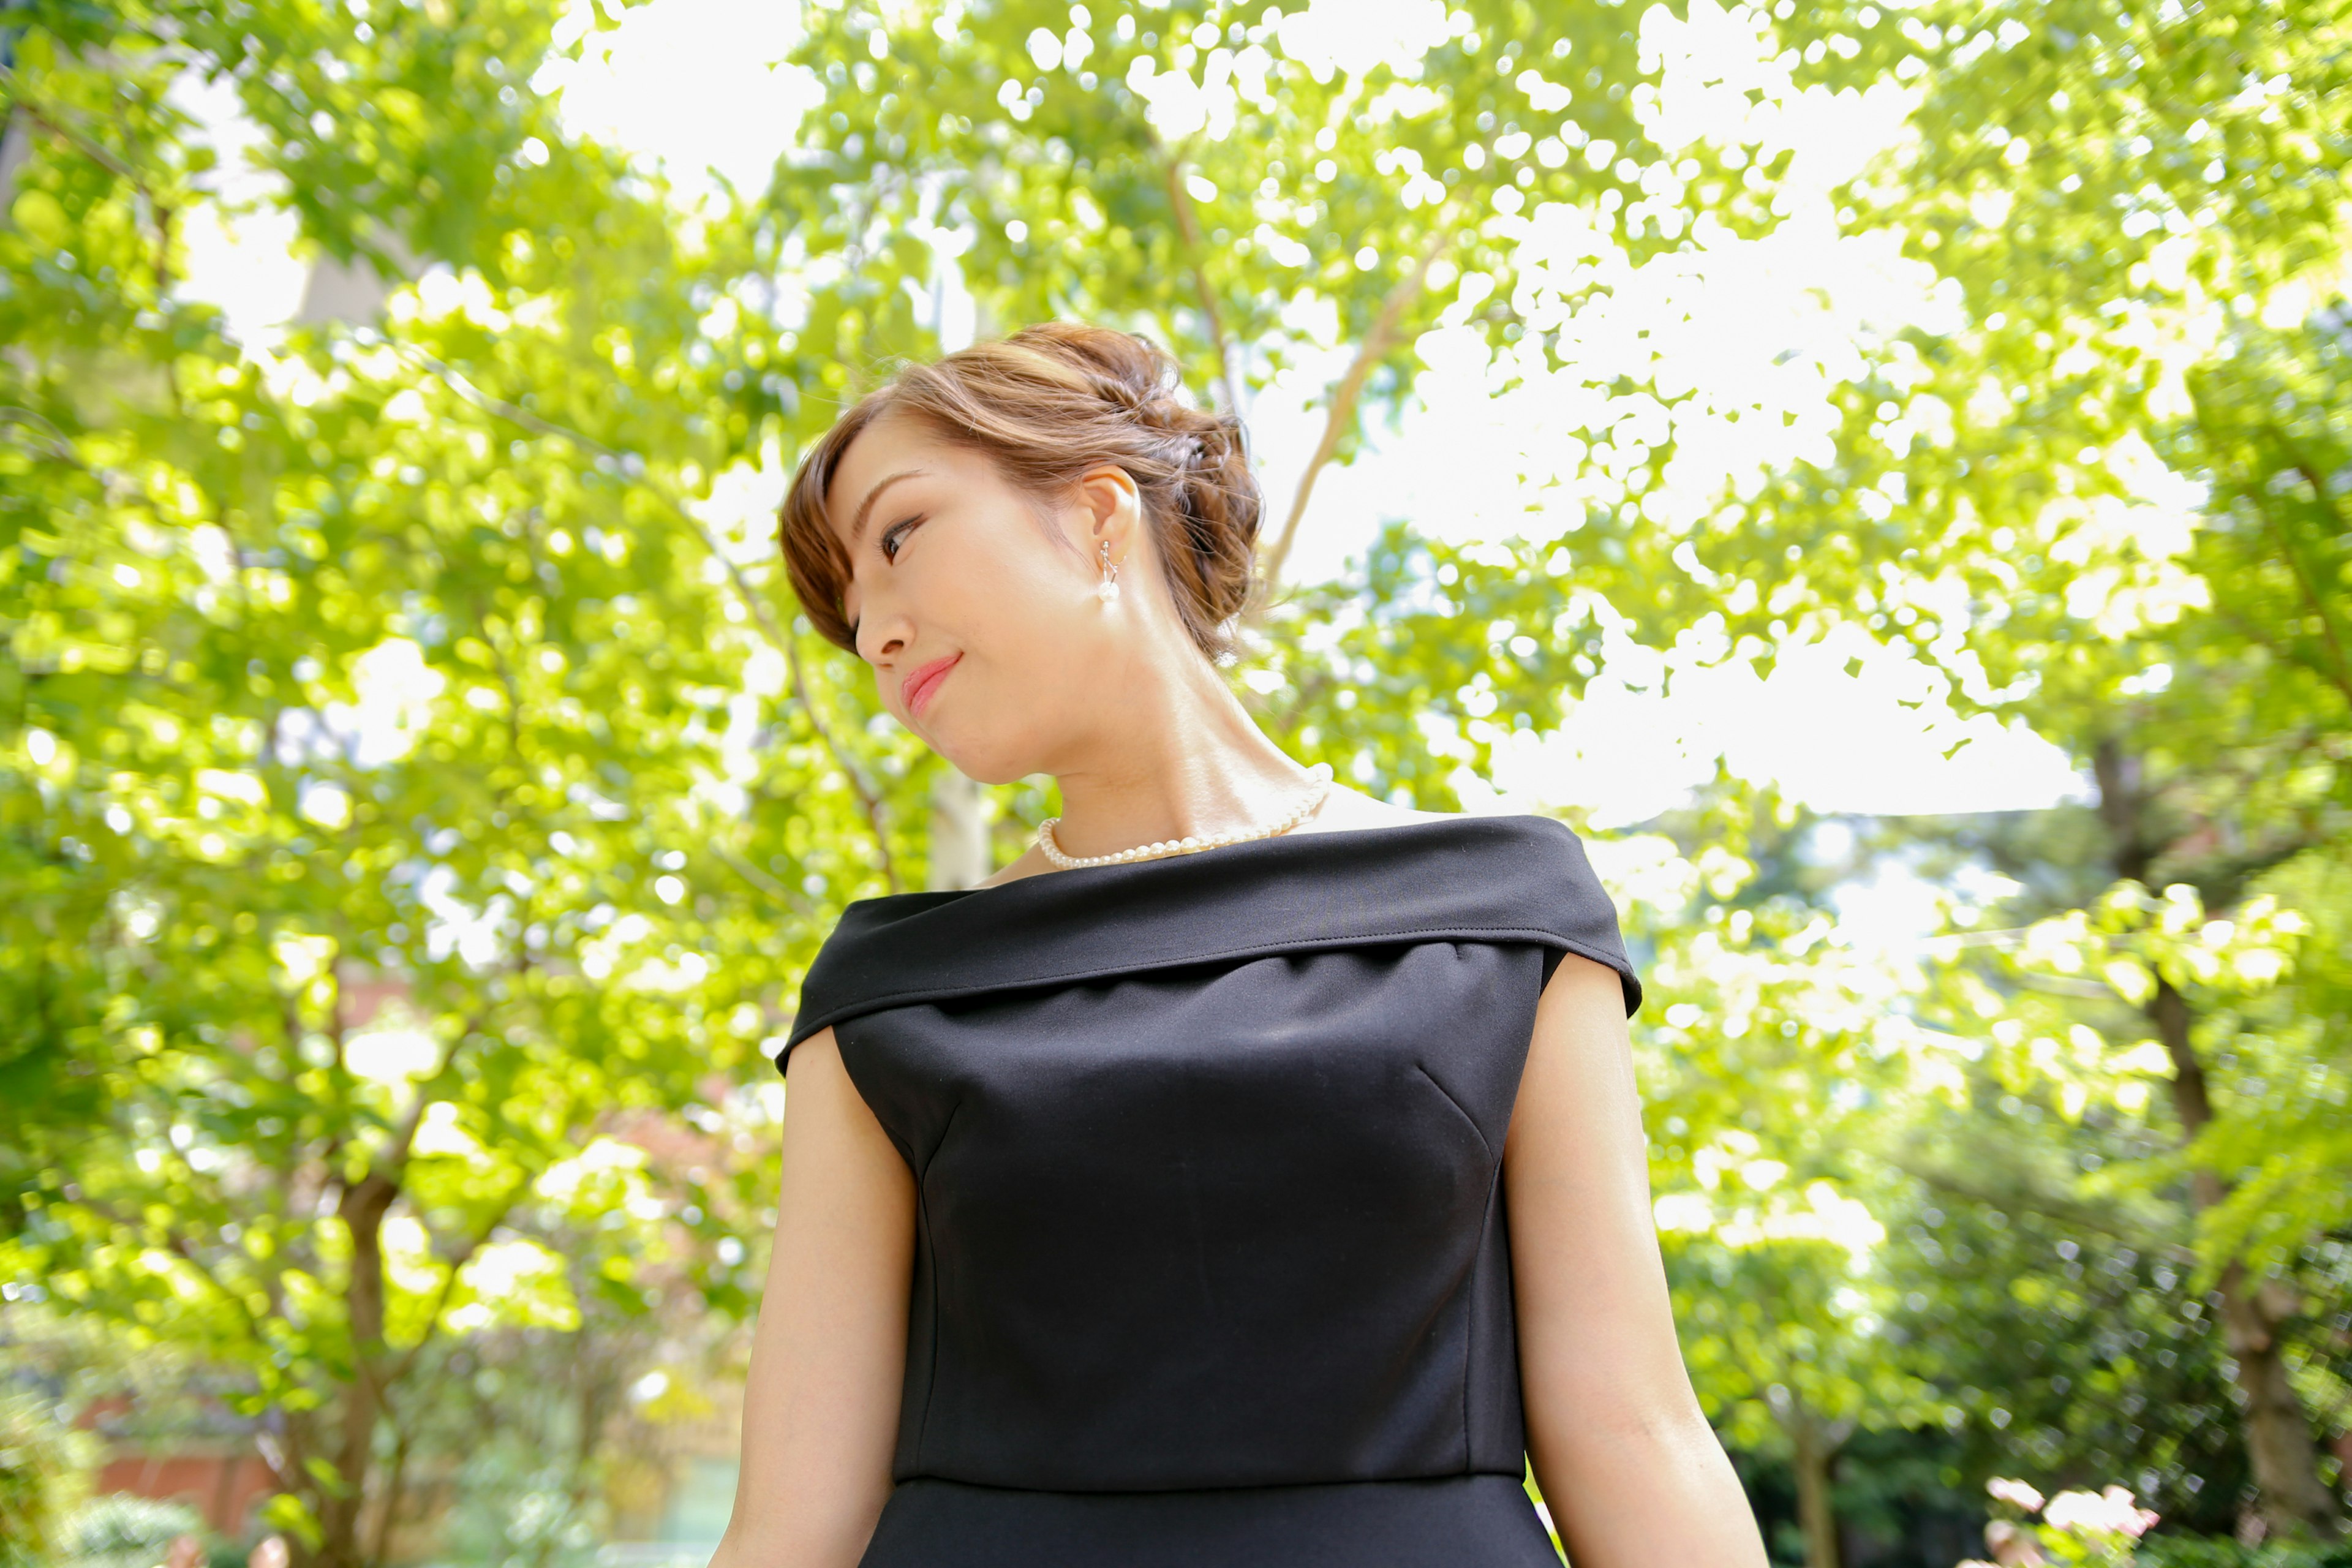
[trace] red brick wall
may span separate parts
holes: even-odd
[[[200,1510],[210,1527],[232,1537],[239,1534],[251,1510],[268,1497],[273,1489],[268,1470],[256,1455],[119,1455],[102,1467],[96,1484],[99,1495],[125,1492],[162,1500],[183,1500]]]

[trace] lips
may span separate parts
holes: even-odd
[[[901,690],[902,700],[911,717],[919,717],[934,691],[961,658],[961,654],[945,657],[919,667],[908,674],[902,682]]]

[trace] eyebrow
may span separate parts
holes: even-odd
[[[853,516],[850,532],[850,545],[853,550],[860,540],[876,500],[884,489],[901,479],[920,476],[925,471],[919,468],[896,472],[881,479],[869,490]]]

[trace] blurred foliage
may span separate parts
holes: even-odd
[[[0,1389],[0,1563],[9,1568],[35,1568],[65,1552],[71,1532],[68,1522],[87,1487],[88,1474],[100,1457],[96,1437],[65,1425],[48,1401],[28,1388]]]
[[[2275,1544],[2248,1548],[2226,1538],[2170,1536],[2158,1533],[2144,1539],[2135,1555],[2140,1568],[2352,1568],[2352,1549],[2343,1544],[2319,1545]]]
[[[93,1500],[76,1513],[58,1559],[85,1568],[154,1568],[176,1537],[201,1533],[205,1526],[198,1511],[185,1503],[159,1501],[125,1493]]]
[[[856,662],[814,637],[787,598],[765,520],[799,447],[898,359],[934,352],[950,275],[992,331],[1050,314],[1137,327],[1172,345],[1202,399],[1245,412],[1282,377],[1328,364],[1320,442],[1267,520],[1268,581],[1235,689],[1284,745],[1379,795],[1453,810],[1507,749],[1570,726],[1603,666],[1654,688],[1695,661],[1755,664],[1854,627],[1927,664],[1961,710],[2021,721],[2081,763],[2096,798],[2023,818],[1879,822],[1826,857],[1809,813],[1728,771],[1659,821],[1590,838],[1650,983],[1636,1036],[1662,1232],[1694,1380],[1749,1474],[1788,1478],[1780,1549],[1832,1568],[1849,1539],[1943,1509],[2020,1457],[2071,1485],[2131,1479],[2180,1526],[2333,1531],[2344,1478],[2315,1441],[2351,1426],[2352,917],[2345,883],[2352,714],[2352,451],[2347,448],[2345,16],[2249,1],[1736,7],[1463,0],[1396,59],[1358,47],[1336,13],[1203,5],[853,4],[810,8],[793,59],[816,98],[765,185],[702,199],[565,126],[538,73],[618,16],[535,0],[218,6],[32,0],[2,12],[9,144],[0,288],[0,1310],[99,1324],[125,1349],[203,1367],[275,1473],[269,1515],[305,1564],[386,1562],[404,1500],[427,1496],[468,1560],[548,1563],[582,1548],[693,1382],[733,1367],[755,1295],[782,1091],[766,1063],[801,970],[845,900],[924,883],[936,760],[881,712]],[[1582,323],[1637,278],[1797,230],[1790,102],[1896,101],[1906,132],[1832,200],[1839,231],[1899,250],[1938,308],[1819,366],[1829,421],[1751,473],[1688,477],[1700,426],[1780,417],[1675,369],[1592,371],[1552,474],[1601,500],[1528,512],[1528,535],[1465,545],[1394,518],[1338,582],[1285,578],[1319,473],[1410,407],[1433,327],[1480,344],[1497,389],[1583,365]],[[185,287],[189,225],[245,202],[290,216],[302,254],[388,283],[380,310],[240,342]],[[1946,940],[1915,961],[1843,939],[1839,888],[1888,864],[1945,884]],[[996,792],[1000,851],[1054,806],[1035,781]],[[233,99],[249,136],[196,113],[191,84]]]
[[[2120,1477],[2176,1531],[2234,1531],[2247,1464],[2234,1420],[2230,1381],[2204,1299],[2185,1289],[2186,1260],[2147,1252],[2085,1225],[2079,1215],[2042,1214],[2000,1189],[1973,1191],[1944,1168],[1909,1215],[1892,1215],[1888,1271],[1908,1288],[1890,1324],[1898,1339],[1933,1360],[1955,1400],[1962,1472],[1978,1477],[2021,1470],[2066,1486],[2095,1486]],[[1989,1146],[1964,1170],[2000,1173]],[[1986,1109],[2016,1127],[2029,1107],[2004,1118],[1997,1103]],[[2038,1130],[2063,1125],[2053,1111],[2043,1110]]]
[[[236,1394],[284,1489],[270,1516],[322,1562],[380,1557],[411,1438],[434,1405],[425,1357],[438,1336],[659,1312],[662,1281],[701,1310],[739,1313],[750,1303],[749,1222],[714,1162],[648,1175],[644,1150],[609,1134],[632,1116],[700,1111],[747,1068],[817,935],[813,915],[864,877],[804,701],[744,673],[775,616],[741,595],[687,492],[740,449],[749,425],[698,331],[699,279],[730,260],[681,237],[663,195],[591,147],[525,140],[503,115],[417,122],[417,137],[337,134],[338,157],[369,147],[374,189],[301,205],[307,237],[327,254],[367,252],[369,222],[497,289],[520,320],[477,294],[394,300],[387,328],[300,330],[274,355],[225,339],[216,314],[163,289],[178,255],[169,216],[202,172],[149,157],[145,128],[176,149],[198,135],[163,94],[180,68],[235,77],[278,155],[300,163],[334,114],[253,54],[170,14],[121,13],[106,40],[34,27],[18,51],[19,108],[53,133],[21,171],[5,254],[9,431],[1,615],[9,627],[5,955],[9,1274],[41,1298],[245,1371]],[[321,22],[320,68],[342,84],[418,79],[436,104],[509,100],[546,44],[545,8],[483,47],[467,20],[386,6],[380,28],[341,14]],[[653,479],[634,447],[670,455]]]

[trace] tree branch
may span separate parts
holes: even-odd
[[[835,738],[813,699],[794,636],[779,624],[764,598],[754,591],[740,568],[686,505],[659,484],[648,484],[675,515],[684,521],[722,567],[737,595],[772,645],[785,657],[791,686],[819,741],[854,792],[875,841],[887,888],[896,893],[901,885],[888,840],[880,797]],[[616,450],[575,429],[556,424],[480,389],[449,365],[411,345],[394,344],[395,349],[424,364],[454,393],[478,408],[539,434],[562,440],[616,463],[634,478],[648,472],[642,458]]]
[[[2095,1232],[2144,1251],[2159,1254],[2178,1262],[2193,1264],[2196,1259],[2194,1249],[2116,1221],[2108,1209],[2075,1203],[2063,1197],[2032,1192],[2002,1192],[1973,1184],[1935,1165],[1897,1158],[1889,1162],[1929,1189],[1995,1209],[2014,1209]]]
[[[2319,622],[2322,637],[2334,658],[2336,669],[2315,671],[2330,679],[2352,704],[2352,664],[2330,616],[2285,528],[2273,514],[2267,497],[2250,483],[2237,482],[2229,485],[2258,513],[2264,530],[2275,538],[2307,609]],[[2275,445],[2288,466],[2312,487],[2317,505],[2332,515],[2336,511],[2317,468],[2301,455],[2294,444],[2274,422],[2264,421],[2260,428]],[[2193,419],[2218,476],[2221,470],[2223,446],[2199,381],[2192,379],[2189,387]],[[2267,634],[2260,639],[2270,643]]]
[[[405,1489],[407,1468],[415,1433],[412,1426],[403,1422],[386,1407],[394,1433],[394,1449],[373,1536],[371,1560],[381,1563],[388,1559],[391,1534],[400,1521],[399,1514]]]
[[[44,107],[26,88],[24,81],[7,64],[0,64],[0,87],[5,87],[26,118],[131,185],[146,205],[152,218],[156,235],[153,266],[155,289],[159,303],[168,293],[171,280],[170,252],[173,208],[160,200],[144,176],[85,132],[68,125],[59,115]]]
[[[2323,637],[2336,663],[2331,678],[2348,703],[2352,703],[2352,658],[2348,658],[2333,619],[2285,526],[2273,514],[2263,497],[2251,496],[2268,530],[2274,535],[2310,613],[2318,620]],[[2298,475],[2312,488],[2319,506],[2333,518],[2336,514],[2322,476],[2275,426],[2266,427]]]
[[[197,1279],[236,1310],[257,1345],[268,1343],[260,1321],[243,1294],[224,1283],[208,1264],[197,1256],[193,1244],[184,1235],[165,1231],[160,1237],[161,1244],[190,1268]],[[68,1200],[73,1205],[137,1236],[149,1228],[144,1220],[127,1215],[107,1200],[84,1193]],[[161,1142],[184,1171],[190,1169],[176,1146],[164,1140]]]
[[[723,846],[714,843],[709,848],[720,861],[754,886],[804,915],[810,914],[805,900],[795,891],[746,858]]]
[[[1431,268],[1454,238],[1450,200],[1433,217],[1431,237],[1410,272],[1390,292],[1349,368],[1333,394],[1322,436],[1299,480],[1285,525],[1264,557],[1258,605],[1261,612],[1270,601],[1321,469],[1331,460],[1342,437],[1353,426],[1358,404],[1371,372],[1390,350],[1407,306],[1422,292]]]
[[[1166,184],[1189,271],[1211,333],[1219,365],[1219,376],[1226,411],[1238,416],[1242,411],[1231,345],[1223,315],[1203,268],[1202,238],[1195,208],[1182,176],[1193,142],[1190,139],[1172,153],[1161,146],[1155,132],[1152,143],[1162,152]]]
[[[887,885],[893,893],[900,889],[900,879],[888,842],[878,793],[868,784],[830,732],[813,697],[800,657],[796,637],[773,630],[770,621],[772,637],[782,637],[779,645],[786,658],[790,683],[818,739],[852,786],[877,847]],[[714,547],[740,592],[748,594],[737,567]]]
[[[423,1350],[434,1338],[463,1268],[505,1221],[528,1183],[518,1179],[499,1200],[489,1220],[467,1240],[449,1260],[449,1268],[437,1291],[432,1310],[425,1317],[424,1328],[417,1342],[404,1352],[383,1380],[387,1388],[404,1379]]]
[[[0,425],[23,425],[47,437],[47,457],[90,475],[97,472],[80,459],[66,435],[56,425],[32,410],[12,406],[0,406]]]

